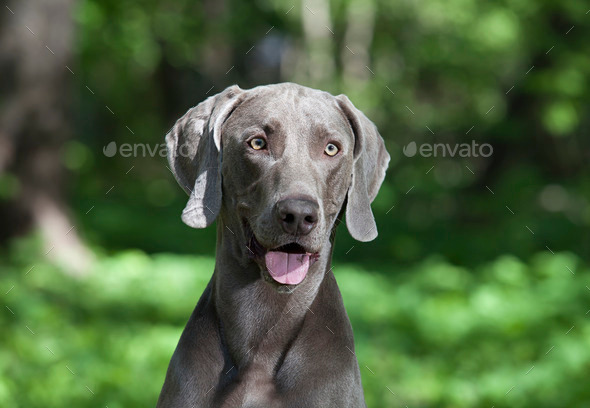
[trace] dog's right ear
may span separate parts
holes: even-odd
[[[194,228],[204,228],[210,225],[215,219],[220,211],[222,195],[221,176],[221,126],[231,113],[243,99],[244,91],[238,87],[234,85],[188,110],[176,123],[166,136],[167,151],[170,168],[180,186],[190,195],[189,200],[182,214],[182,219],[184,223]]]

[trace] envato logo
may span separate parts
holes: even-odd
[[[417,153],[421,156],[426,157],[489,157],[493,154],[493,148],[489,143],[479,144],[474,141],[470,143],[453,144],[455,145],[439,143],[432,144],[425,143],[418,146],[414,140],[407,145],[403,147],[403,152],[406,157],[414,157]]]
[[[131,144],[129,143],[124,143],[117,146],[116,142],[112,141],[103,147],[103,154],[108,157],[113,157],[118,154],[123,157],[152,157],[159,156],[164,158],[167,157],[167,149],[165,143],[155,144],[152,145],[144,143]],[[188,149],[184,149],[185,145],[181,145],[178,151],[181,155],[188,156]]]

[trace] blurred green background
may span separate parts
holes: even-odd
[[[0,293],[3,303],[0,360],[0,407],[125,407],[154,406],[178,336],[212,273],[215,229],[192,230],[179,217],[186,200],[159,154],[108,158],[102,151],[110,142],[160,146],[167,130],[188,108],[235,83],[243,88],[290,80],[336,94],[344,93],[376,123],[393,158],[384,185],[373,205],[380,236],[367,245],[353,241],[343,227],[338,233],[333,267],[353,326],[368,407],[590,407],[590,137],[590,6],[585,1],[443,1],[315,0],[307,2],[254,1],[79,1],[67,0],[20,2],[12,0],[0,12],[0,254]],[[410,144],[491,144],[491,157],[406,157],[401,148]]]

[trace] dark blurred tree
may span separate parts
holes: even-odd
[[[336,93],[344,93],[378,125],[392,155],[391,167],[374,208],[381,230],[380,238],[357,253],[346,254],[354,243],[342,229],[335,259],[378,260],[382,254],[409,263],[438,252],[456,263],[472,265],[506,252],[522,257],[547,248],[588,254],[590,215],[588,114],[590,59],[586,3],[580,0],[561,2],[525,0],[519,3],[466,1],[390,2],[351,0],[318,0],[288,3],[265,0],[249,3],[232,0],[195,2],[190,0],[121,2],[114,0],[84,0],[73,11],[79,34],[73,43],[76,76],[59,67],[74,80],[76,136],[65,144],[65,165],[74,173],[68,199],[77,214],[85,237],[94,244],[113,250],[133,246],[149,251],[212,252],[214,230],[194,231],[177,222],[186,198],[166,168],[165,157],[105,157],[101,149],[110,142],[161,144],[167,129],[190,107],[236,82],[244,88],[288,80]],[[492,157],[404,157],[401,147],[413,141],[419,144],[491,143],[495,151]],[[52,57],[38,33],[34,36],[20,22],[20,36],[12,35],[13,41],[37,41],[37,54]],[[6,23],[15,23],[16,17],[6,10],[2,15]],[[14,80],[0,85],[16,95]]]
[[[10,0],[0,15],[0,83],[1,124],[0,131],[0,225],[0,243],[34,229],[39,229],[48,255],[76,273],[84,270],[89,260],[89,255],[79,239],[64,199],[66,176],[61,160],[61,154],[65,141],[72,135],[71,88],[73,75],[72,52],[74,25],[72,18],[73,0],[53,0],[49,2],[36,0],[24,2]]]

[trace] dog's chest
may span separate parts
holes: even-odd
[[[234,383],[228,386],[233,389],[230,398],[234,406],[249,407],[276,406],[279,400],[279,395],[274,378],[266,367],[256,364],[255,366],[251,366],[247,369],[242,370],[236,378]]]

